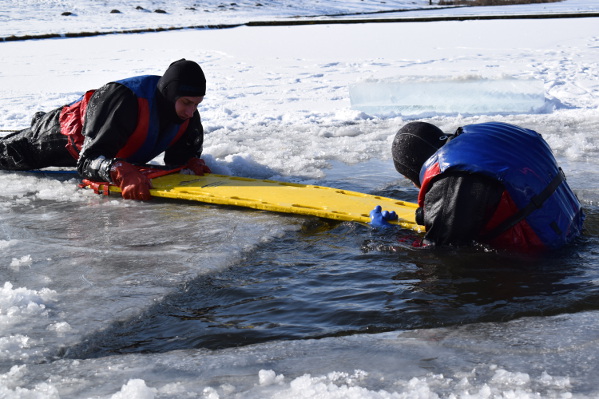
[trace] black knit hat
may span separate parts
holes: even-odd
[[[198,97],[204,96],[206,91],[206,81],[205,76],[200,66],[196,63],[185,59],[181,59],[172,63],[158,82],[157,87],[167,101],[174,103],[178,98],[183,96]]]
[[[397,132],[392,145],[392,152],[393,160],[396,170],[410,180],[420,188],[420,181],[419,177],[422,166],[433,154],[447,142],[448,136],[437,127],[429,123],[423,122],[410,122],[404,126]]]

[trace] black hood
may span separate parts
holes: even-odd
[[[172,63],[158,82],[157,87],[157,99],[161,115],[166,115],[170,121],[179,124],[185,122],[177,116],[175,109],[175,103],[178,98],[186,96],[195,97],[201,97],[205,95],[206,89],[206,81],[205,76],[201,68],[197,63],[185,59],[181,59]]]

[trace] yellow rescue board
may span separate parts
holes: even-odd
[[[396,212],[399,219],[390,223],[422,233],[425,228],[415,223],[416,204],[380,196],[322,186],[298,184],[285,182],[210,174],[202,176],[179,174],[169,174],[164,176],[153,178],[151,193],[154,197],[189,200],[213,204],[238,206],[269,211],[314,216],[341,221],[370,222],[369,213],[379,204],[383,210]],[[118,187],[110,185],[108,189],[112,192],[121,192]]]

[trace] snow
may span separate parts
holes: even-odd
[[[190,1],[4,0],[0,5],[0,38],[87,32],[107,32],[240,24],[230,29],[183,29],[163,32],[0,42],[0,134],[25,127],[36,110],[49,110],[74,100],[84,91],[113,80],[139,74],[161,74],[171,61],[184,57],[200,62],[207,76],[209,90],[200,110],[206,130],[205,157],[213,172],[307,183],[334,181],[360,191],[379,188],[394,179],[401,188],[411,185],[391,171],[389,150],[395,130],[415,116],[398,113],[388,115],[352,108],[349,86],[365,82],[409,79],[423,82],[448,77],[457,82],[477,78],[541,82],[545,105],[521,112],[430,110],[423,117],[449,132],[464,124],[494,120],[525,125],[542,133],[555,152],[574,190],[587,207],[599,202],[597,162],[599,118],[599,17],[285,26],[248,26],[251,21],[295,21],[367,18],[405,18],[466,15],[581,14],[599,12],[596,0],[575,0],[519,6],[451,8],[428,7],[428,0],[264,1]],[[77,189],[75,177],[40,186],[41,177],[2,173],[0,177],[0,287],[0,398],[182,398],[479,398],[594,397],[599,386],[585,377],[596,372],[596,312],[483,325],[262,344],[216,351],[202,349],[79,360],[57,358],[59,351],[112,323],[138,314],[194,276],[222,270],[260,244],[275,240],[299,226],[281,224],[272,216],[230,215],[210,207],[187,213],[159,208],[142,226],[150,231],[142,254],[120,244],[140,226],[129,214],[144,211],[142,204],[114,200],[100,201],[92,193]],[[177,231],[174,238],[156,234],[166,222],[185,228],[194,222],[198,231]],[[455,95],[468,95],[466,86],[455,85],[454,92],[442,94],[444,102],[455,105]],[[115,245],[125,258],[107,267],[106,260]],[[156,244],[165,250],[159,263],[151,250]],[[107,233],[100,244],[96,243],[95,230]],[[32,240],[30,231],[42,231]],[[412,10],[380,14],[370,12]]]

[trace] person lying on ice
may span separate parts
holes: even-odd
[[[163,76],[147,75],[133,77],[109,83],[96,90],[90,90],[75,102],[46,113],[38,112],[34,117],[30,127],[0,138],[0,169],[11,170],[28,170],[54,166],[76,166],[81,178],[97,181],[107,181],[121,187],[123,199],[150,200],[151,182],[132,164],[144,164],[164,152],[164,161],[166,165],[184,166],[195,174],[202,175],[211,171],[200,158],[203,148],[203,128],[197,108],[204,98],[206,87],[205,76],[200,66],[192,61],[182,59],[172,63]]]
[[[454,135],[447,135],[434,125],[423,122],[410,122],[397,132],[392,145],[393,162],[396,170],[410,180],[420,189],[416,214],[417,223],[426,226],[426,234],[419,244],[425,246],[466,246],[481,242],[497,249],[537,252],[544,249],[560,247],[578,237],[582,232],[584,216],[580,202],[570,188],[547,143],[537,132],[510,124],[494,122],[468,125],[458,129]],[[371,212],[372,226],[384,226],[397,216],[377,208]]]

